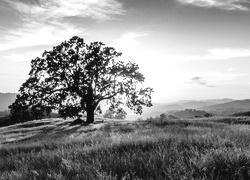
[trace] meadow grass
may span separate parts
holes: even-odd
[[[21,139],[10,143],[7,139],[3,140],[0,150],[0,179],[73,179],[99,179],[104,180],[155,179],[159,180],[164,179],[183,180],[198,179],[196,180],[209,179],[213,180],[222,179],[250,179],[250,153],[249,149],[250,141],[250,127],[245,122],[249,120],[244,117],[230,118],[235,123],[229,122],[230,117],[216,117],[212,118],[205,118],[182,120],[173,120],[157,118],[141,121],[125,122],[113,121],[90,127],[84,127],[76,126],[69,130],[68,124],[63,123],[58,120],[49,125],[51,129],[45,131],[48,135],[40,131],[39,126],[34,125],[35,130],[42,136],[33,135],[25,140]],[[21,125],[6,128],[2,131],[6,137],[10,133],[17,133]],[[31,121],[26,130],[22,129],[25,134],[32,130]],[[52,133],[52,130],[59,130],[63,131],[56,135]],[[37,121],[44,128],[48,125]],[[32,138],[35,137],[36,141]]]

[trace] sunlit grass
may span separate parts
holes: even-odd
[[[38,131],[47,127],[42,121],[33,123],[41,123],[33,128],[29,127],[14,126],[7,128],[0,132],[6,138],[8,138],[8,132],[14,136],[13,134],[18,133],[18,127],[22,133],[31,134],[31,138],[10,143],[2,138],[2,147],[0,147],[0,179],[115,179],[178,179],[250,179],[250,153],[249,149],[250,141],[250,130],[249,125],[237,123],[228,123],[229,117],[216,117],[212,118],[205,118],[185,120],[173,120],[157,118],[144,121],[126,122],[107,122],[87,127],[77,126],[71,127],[65,122],[58,120],[49,124],[50,129],[45,131]],[[242,118],[231,118],[236,122],[243,122]],[[36,136],[30,132],[37,131]],[[46,138],[41,137],[47,132]],[[52,130],[56,130],[53,135]]]

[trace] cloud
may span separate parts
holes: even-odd
[[[207,81],[212,82],[210,83],[222,84],[227,83],[225,84],[231,83],[235,84],[235,83],[240,81],[238,80],[244,78],[242,77],[247,77],[248,75],[249,74],[240,73],[224,72],[226,73],[220,72],[209,72],[205,73],[200,73],[201,76],[207,79]]]
[[[195,84],[208,87],[214,87],[216,86],[208,85],[208,84],[206,80],[204,78],[200,77],[192,77],[194,78],[190,78],[192,79],[188,82],[185,83],[191,84]]]
[[[8,73],[0,73],[0,76],[7,76],[14,75],[16,74]]]
[[[247,11],[250,9],[245,5],[250,2],[246,1],[248,0],[176,0],[183,4],[186,4],[200,7],[211,8],[217,8],[225,10],[236,10],[243,11]]]
[[[12,2],[10,2],[12,6],[19,10],[19,12],[23,13],[24,15],[28,15],[32,18],[47,19],[55,19],[65,17],[72,17],[74,16],[86,18],[91,18],[97,20],[108,20],[114,18],[113,15],[121,15],[126,12],[122,9],[122,4],[114,0],[59,0],[61,1],[55,0],[27,0],[25,1],[15,0]]]
[[[207,58],[216,59],[227,59],[243,57],[250,57],[250,49],[239,49],[223,48],[215,48],[217,49],[212,49],[207,52],[209,52],[209,56],[208,54]]]
[[[192,77],[187,81],[184,83],[191,84],[195,84],[208,87],[215,87],[219,86],[223,84],[234,84],[232,85],[240,84],[244,84],[244,83],[241,78],[248,77],[248,74],[239,73],[225,72],[227,73],[219,72],[200,72],[202,73],[198,73],[189,75],[186,76]]]
[[[74,35],[87,34],[84,29],[77,29],[73,26],[72,26],[65,24],[58,24],[54,23],[51,25],[47,25],[46,27],[43,23],[35,22],[30,22],[32,23],[28,24],[24,27],[17,30],[10,30],[8,34],[4,36],[5,40],[5,43],[1,43],[0,46],[0,50],[7,50],[15,48],[24,47],[29,47],[43,45],[52,45],[56,43],[60,42],[66,39],[68,39]]]
[[[78,27],[79,24],[70,23],[63,20],[66,17],[89,18],[98,21],[103,21],[115,19],[117,15],[122,15],[126,12],[123,9],[122,4],[115,0],[55,0],[27,0],[23,1],[19,0],[2,0],[7,3],[14,9],[19,12],[22,23],[18,29],[12,30],[8,30],[3,34],[1,39],[0,50],[6,50],[19,47],[42,45],[49,45],[57,43],[69,38],[75,35],[87,35],[87,29]]]
[[[31,51],[18,54],[10,54],[3,56],[4,59],[9,60],[15,62],[20,62],[31,61],[31,60],[36,58],[37,57],[41,57],[43,52],[44,51],[35,50],[31,50]]]
[[[215,48],[207,51],[207,54],[201,55],[194,55],[190,56],[180,55],[175,55],[167,54],[165,55],[165,59],[167,59],[171,61],[188,61],[207,60],[223,60],[235,58],[241,58],[250,57],[250,49],[241,49],[223,48]]]
[[[133,48],[134,47],[139,45],[141,43],[136,39],[140,37],[148,36],[148,34],[146,33],[130,32],[125,34],[124,34],[119,38],[121,39],[117,40],[118,44],[119,47],[123,49]]]

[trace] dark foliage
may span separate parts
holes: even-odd
[[[5,126],[11,125],[11,122],[9,116],[2,116],[4,117],[0,117],[0,127]]]
[[[242,112],[233,114],[233,116],[237,116],[235,117],[242,116],[250,116],[250,111],[246,111],[248,112]]]
[[[101,42],[93,42],[88,45],[84,43],[83,39],[75,36],[68,41],[63,42],[59,45],[53,48],[53,50],[44,52],[42,58],[33,59],[31,63],[31,69],[29,77],[19,90],[20,93],[13,104],[9,107],[11,112],[11,119],[17,122],[23,122],[27,120],[36,119],[48,114],[53,110],[57,110],[64,117],[74,117],[81,113],[87,112],[87,123],[94,123],[94,113],[101,101],[109,101],[110,109],[117,112],[122,111],[121,105],[125,105],[137,113],[142,113],[142,106],[152,106],[151,99],[152,88],[139,89],[138,85],[144,82],[144,76],[138,70],[138,65],[130,62],[126,64],[124,62],[115,60],[115,59],[122,55],[111,47],[107,47]]]

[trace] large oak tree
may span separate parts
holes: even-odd
[[[116,59],[122,54],[111,47],[107,47],[101,42],[94,42],[87,45],[82,38],[75,36],[68,41],[64,41],[59,45],[53,48],[53,50],[44,52],[41,58],[37,57],[31,61],[31,69],[29,77],[19,90],[20,94],[17,97],[14,103],[10,106],[12,118],[22,122],[31,117],[38,118],[46,112],[49,113],[53,110],[58,110],[61,115],[65,117],[72,117],[84,112],[88,113],[86,122],[90,123],[94,122],[94,113],[101,101],[108,101],[111,109],[118,113],[122,111],[121,105],[125,105],[137,113],[142,113],[142,106],[152,106],[151,99],[152,88],[141,88],[145,78],[138,70],[138,65],[134,63],[125,63]]]

